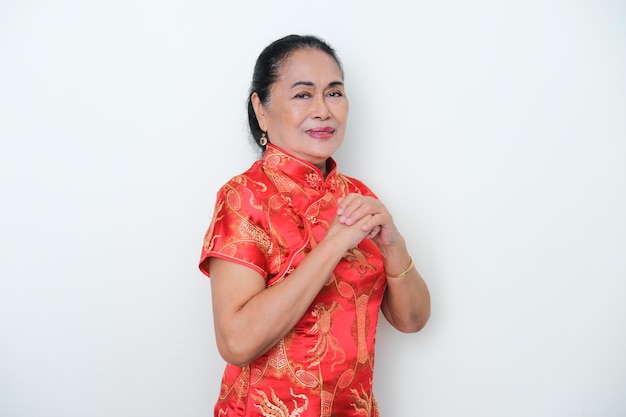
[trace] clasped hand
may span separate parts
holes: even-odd
[[[349,247],[354,247],[363,239],[367,237],[371,238],[381,248],[393,245],[397,241],[398,233],[391,215],[381,201],[371,197],[352,193],[338,200],[339,208],[338,206],[337,215],[330,228],[328,233],[335,232],[332,227],[347,229],[342,231],[348,234],[349,243]],[[336,232],[341,234],[341,230]]]

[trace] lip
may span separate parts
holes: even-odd
[[[305,131],[308,136],[318,139],[327,139],[331,138],[334,134],[336,130],[337,129],[335,129],[331,127],[320,127],[322,128],[317,128],[309,129]]]

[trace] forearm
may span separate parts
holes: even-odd
[[[218,346],[227,361],[240,365],[244,365],[265,353],[285,336],[298,322],[326,282],[345,251],[336,241],[329,239],[322,241],[306,256],[295,270],[287,278],[272,286],[261,290],[224,320],[216,321]]]
[[[430,295],[427,285],[415,267],[402,238],[391,247],[382,249],[386,272],[388,276],[387,281],[387,287],[381,308],[386,319],[397,329],[404,332],[416,332],[422,329],[430,317]],[[393,278],[388,275],[400,274],[406,271],[401,277]],[[407,271],[408,265],[412,265]]]

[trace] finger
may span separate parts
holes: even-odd
[[[366,222],[362,223],[360,223],[361,230],[365,231],[369,231],[374,229],[376,227],[382,227],[384,224],[385,216],[380,213],[376,213],[378,214],[371,214]]]
[[[348,226],[353,228],[358,229],[363,233],[368,234],[377,226],[375,224],[372,220],[374,216],[369,214],[362,217],[352,225],[348,225]],[[368,224],[373,224],[373,226],[369,226]]]
[[[365,216],[377,214],[380,210],[377,204],[377,201],[371,198],[360,196],[360,198],[354,198],[344,204],[343,209],[340,214],[340,222],[349,225],[355,224],[356,223]]]
[[[372,239],[380,233],[381,229],[381,227],[379,226],[377,226],[371,230],[367,237],[371,239]]]
[[[344,197],[341,197],[337,200],[338,204],[337,214],[339,215],[344,214],[345,211],[347,206],[349,206],[352,201],[359,195],[352,193]]]

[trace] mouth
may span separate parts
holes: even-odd
[[[327,139],[331,138],[334,134],[336,130],[334,128],[328,127],[322,127],[324,128],[319,128],[309,129],[305,131],[308,136],[318,139]]]

